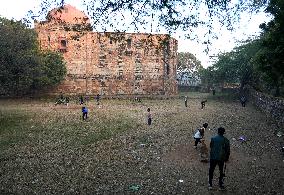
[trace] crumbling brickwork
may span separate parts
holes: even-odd
[[[177,59],[177,41],[168,35],[136,33],[129,33],[93,32],[88,18],[84,13],[69,5],[51,10],[48,15],[46,21],[39,22],[35,22],[35,28],[38,33],[39,44],[42,50],[50,50],[62,52],[66,63],[67,75],[64,81],[58,86],[50,91],[50,93],[58,93],[62,92],[69,95],[84,94],[119,95],[151,95],[160,94],[173,95],[177,93],[176,71]]]

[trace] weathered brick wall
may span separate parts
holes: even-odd
[[[137,94],[144,95],[163,94],[172,95],[177,94],[176,72],[177,58],[177,41],[167,35],[157,35],[133,33],[104,33],[92,32],[89,27],[89,23],[87,22],[77,24],[69,18],[75,17],[73,13],[68,16],[68,10],[59,13],[65,13],[64,18],[68,18],[69,22],[50,19],[49,21],[35,23],[35,28],[38,33],[38,38],[40,43],[41,49],[46,50],[61,51],[66,62],[67,72],[66,79],[57,87],[49,92],[57,94],[61,92],[68,94],[97,94],[108,95]],[[75,9],[71,7],[69,11]]]
[[[279,124],[281,126],[283,126],[284,124],[284,100],[282,99],[277,98],[266,95],[251,88],[249,90],[250,98],[251,102],[263,111],[274,118]]]

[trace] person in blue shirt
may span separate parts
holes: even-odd
[[[83,115],[82,116],[83,120],[86,120],[88,116],[87,117],[88,111],[87,107],[83,106],[85,107],[82,107],[82,113]]]
[[[209,177],[209,190],[213,189],[212,188],[212,185],[213,175],[215,168],[218,164],[219,168],[220,175],[219,180],[219,186],[220,190],[225,190],[224,185],[224,180],[223,182],[224,175],[223,170],[225,162],[227,162],[229,160],[230,152],[230,145],[229,141],[225,136],[224,138],[225,130],[223,127],[219,127],[218,130],[218,135],[211,138],[210,147],[210,158]]]

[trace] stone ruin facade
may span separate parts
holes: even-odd
[[[173,95],[177,94],[176,68],[177,64],[177,41],[168,35],[162,34],[129,33],[101,32],[93,32],[89,18],[82,12],[70,5],[66,5],[52,10],[47,14],[46,21],[39,22],[35,21],[35,29],[38,34],[39,44],[42,50],[49,50],[61,52],[66,62],[67,74],[65,80],[56,87],[49,91],[50,94],[55,94],[62,93],[72,95],[84,94],[88,95],[95,94],[99,94],[108,96],[119,95]]]

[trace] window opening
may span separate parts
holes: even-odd
[[[62,48],[66,48],[67,46],[67,41],[65,40],[61,40],[61,46]]]
[[[131,39],[127,39],[127,48],[130,49],[131,47]]]

